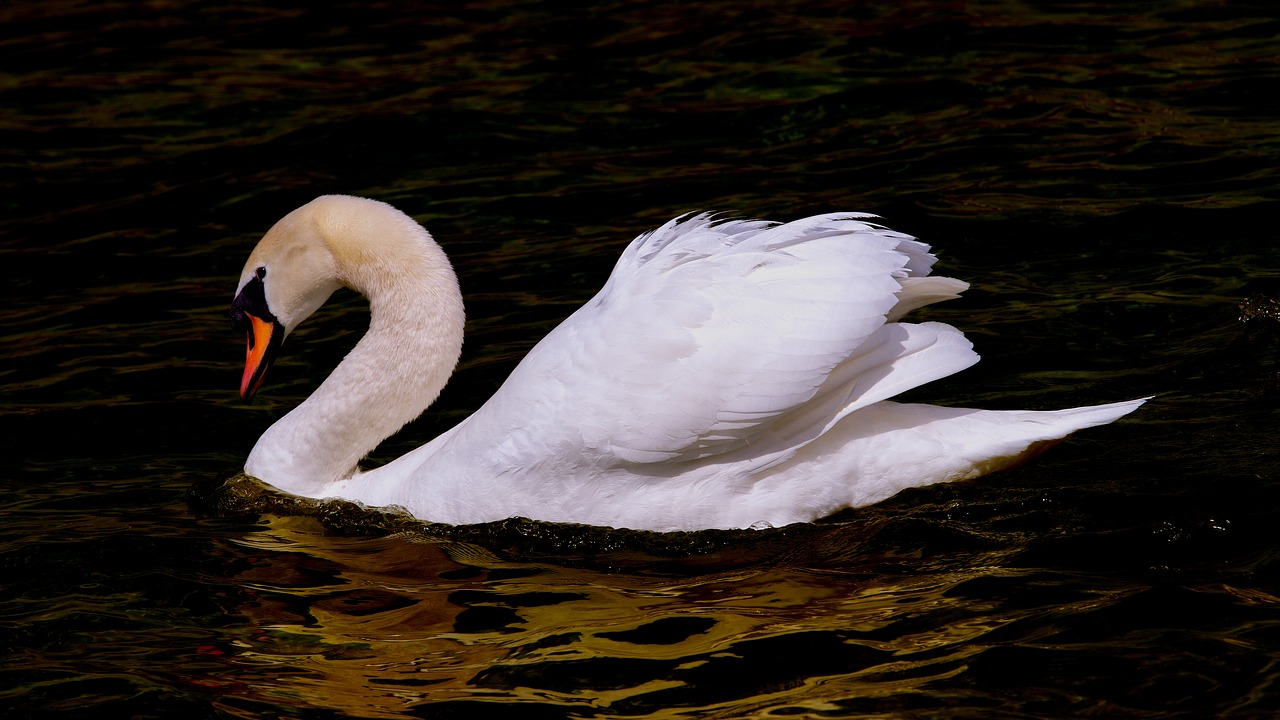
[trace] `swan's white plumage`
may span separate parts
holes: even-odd
[[[1060,411],[983,411],[891,403],[887,398],[968,367],[979,359],[961,333],[947,324],[896,322],[909,309],[956,296],[968,286],[961,281],[928,275],[935,260],[926,245],[853,213],[820,215],[785,224],[717,219],[705,213],[675,219],[630,243],[601,291],[533,348],[491,400],[460,425],[382,468],[357,474],[354,462],[433,401],[456,362],[461,341],[462,304],[448,261],[424,229],[388,205],[362,199],[329,195],[293,212],[267,234],[245,266],[241,289],[265,266],[266,305],[290,309],[278,318],[288,332],[341,283],[370,297],[372,328],[338,369],[309,399],[265,433],[247,462],[246,472],[291,492],[314,497],[337,496],[376,505],[400,505],[424,520],[459,524],[518,517],[662,530],[782,525],[881,500],[906,487],[972,477],[1010,465],[1036,446],[1084,427],[1107,423],[1135,409],[1142,401]]]

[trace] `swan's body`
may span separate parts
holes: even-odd
[[[896,394],[963,369],[979,359],[960,332],[944,324],[896,322],[909,309],[958,295],[968,284],[927,274],[934,260],[926,245],[850,214],[816,216],[783,225],[754,221],[716,221],[704,214],[673,220],[629,245],[601,292],[538,343],[491,399],[465,421],[425,445],[375,470],[358,471],[357,461],[433,402],[456,364],[462,343],[463,307],[455,276],[443,252],[422,227],[389,205],[359,198],[326,195],[292,212],[267,233],[245,265],[232,315],[251,337],[242,394],[252,397],[282,338],[344,284],[369,297],[371,329],[324,383],[302,404],[267,430],[249,455],[245,472],[288,492],[310,497],[340,497],[374,506],[399,505],[422,520],[460,524],[514,517],[658,530],[780,526],[883,500],[907,487],[970,478],[1007,466],[1080,428],[1108,423],[1135,409],[1142,400],[1057,411],[985,411],[888,402]]]

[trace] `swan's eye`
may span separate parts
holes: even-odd
[[[266,274],[267,274],[267,270],[264,265],[264,267],[260,267],[256,270],[256,274],[257,278],[261,279],[265,278]]]

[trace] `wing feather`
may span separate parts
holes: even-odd
[[[738,455],[751,445],[760,445],[762,464],[779,460],[767,451],[779,438],[816,437],[853,410],[976,361],[961,333],[941,324],[885,325],[903,304],[913,307],[957,294],[965,284],[946,278],[927,278],[934,260],[927,245],[865,220],[873,216],[854,213],[820,215],[785,224],[723,219],[704,213],[679,217],[630,243],[602,290],[533,349],[485,409],[490,421],[509,421],[505,433],[518,435],[531,416],[538,419],[529,441],[562,446],[564,456],[595,453],[604,462],[654,463]]]

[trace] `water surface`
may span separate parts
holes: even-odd
[[[466,3],[459,6],[50,2],[1,10],[0,144],[4,477],[1,487],[0,704],[6,717],[451,717],[1268,718],[1280,711],[1276,329],[1266,318],[1242,325],[1237,305],[1252,294],[1280,295],[1275,224],[1280,193],[1280,19],[1268,3],[805,3]],[[475,410],[534,342],[597,289],[628,239],[679,213],[704,208],[781,219],[844,209],[870,211],[936,247],[940,271],[972,282],[966,297],[926,314],[966,330],[985,360],[971,370],[911,393],[915,401],[1042,409],[1156,395],[1131,419],[1082,434],[1025,468],[973,482],[923,489],[807,527],[667,537],[517,521],[467,528],[418,527],[347,507],[300,508],[252,495],[235,505],[215,491],[270,422],[303,399],[362,333],[367,316],[357,298],[342,295],[293,335],[262,399],[248,407],[235,397],[242,343],[224,315],[245,257],[260,234],[289,209],[329,191],[389,200],[426,224],[456,262],[470,314],[462,368],[437,406],[375,453],[372,463],[395,457]]]

